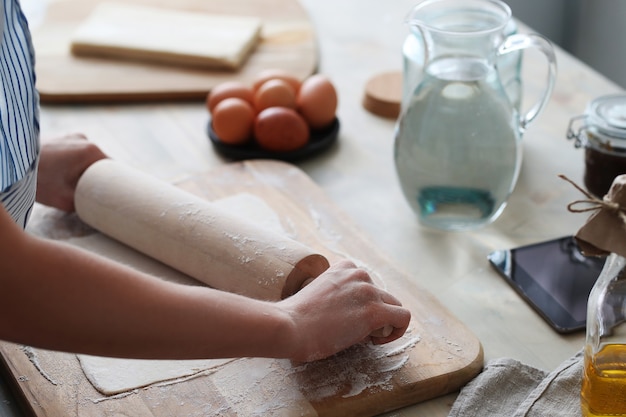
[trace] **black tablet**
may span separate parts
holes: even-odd
[[[580,251],[574,238],[570,236],[508,250],[493,251],[488,257],[489,262],[524,299],[558,332],[567,333],[585,328],[588,296],[603,267],[605,261],[605,257],[586,257]]]

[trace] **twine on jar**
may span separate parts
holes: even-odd
[[[601,210],[604,209],[611,211],[618,215],[625,224],[626,222],[626,207],[619,206],[619,203],[613,201],[608,198],[608,194],[603,197],[603,199],[599,199],[592,195],[566,176],[561,174],[557,176],[571,184],[588,198],[587,199],[577,200],[572,202],[567,205],[567,209],[571,212],[576,213],[582,213]],[[588,205],[587,207],[579,208],[574,207],[582,204]]]

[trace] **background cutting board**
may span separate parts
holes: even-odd
[[[108,415],[163,416],[181,415],[188,416],[371,416],[436,397],[457,390],[479,372],[483,364],[482,345],[472,333],[430,294],[423,289],[409,276],[395,268],[387,257],[340,212],[310,178],[293,165],[276,161],[256,160],[225,165],[205,174],[190,178],[178,185],[189,191],[211,200],[248,192],[260,198],[275,211],[289,234],[333,260],[346,257],[371,269],[376,280],[399,298],[413,313],[408,339],[419,338],[418,342],[396,347],[401,352],[390,361],[371,354],[370,347],[351,349],[332,358],[303,366],[283,360],[261,359],[240,359],[226,365],[217,372],[172,385],[147,387],[121,397],[102,397],[85,378],[75,355],[34,349],[36,362],[46,374],[40,373],[20,345],[0,343],[0,352],[21,392],[36,416],[97,416]],[[39,206],[34,215],[30,232],[58,239],[94,232],[88,229],[74,216],[57,216]]]
[[[96,58],[72,57],[69,47],[71,34],[101,0],[49,0],[42,23],[33,29],[33,38],[36,54],[37,86],[40,92],[42,103],[108,102],[187,99],[204,99],[211,88],[221,82],[234,79],[247,82],[261,70],[269,68],[280,68],[290,71],[302,79],[313,73],[317,66],[317,46],[313,27],[306,12],[296,0],[123,0],[124,3],[134,3],[193,11],[215,13],[258,16],[263,19],[262,40],[243,67],[238,72],[214,71]]]

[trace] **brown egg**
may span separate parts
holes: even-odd
[[[263,84],[267,81],[274,79],[279,79],[284,81],[291,85],[295,92],[297,93],[300,87],[301,83],[300,79],[294,75],[285,70],[279,69],[267,69],[258,73],[258,75],[254,78],[252,86],[253,91],[256,91]]]
[[[228,81],[223,83],[219,84],[212,88],[207,97],[206,103],[208,110],[212,113],[216,105],[225,98],[231,98],[235,97],[240,98],[252,104],[253,104],[253,93],[252,88],[238,81]]]
[[[296,94],[291,85],[284,81],[279,79],[272,79],[262,84],[256,91],[254,95],[254,106],[256,111],[260,112],[266,108],[280,106],[295,109],[296,107]]]
[[[267,150],[279,152],[284,152],[296,150],[304,146],[308,143],[310,136],[309,128],[305,121],[295,110],[283,107],[271,107],[264,110],[257,115],[254,127],[254,135],[257,142],[261,147]]]
[[[215,107],[212,114],[212,124],[213,130],[220,140],[225,143],[236,145],[245,143],[251,138],[253,130],[255,115],[252,105],[243,99],[235,97],[231,97],[220,101]]]
[[[297,109],[312,129],[321,129],[330,125],[335,117],[338,101],[337,93],[335,87],[325,75],[317,74],[306,79],[302,84],[297,97]]]

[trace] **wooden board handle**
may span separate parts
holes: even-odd
[[[101,232],[214,288],[264,300],[281,300],[297,292],[308,279],[316,277],[330,267],[327,259],[298,242],[271,230],[263,228],[218,208],[212,203],[124,164],[110,159],[97,162],[85,171],[78,183],[75,196],[76,212],[83,221]]]

